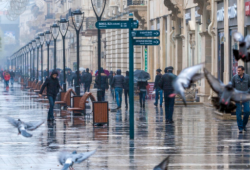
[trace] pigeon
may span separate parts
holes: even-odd
[[[168,170],[169,158],[171,156],[167,156],[159,165],[155,166],[153,170]]]
[[[249,62],[250,60],[250,54],[247,50],[250,46],[250,35],[247,35],[244,40],[244,38],[242,34],[238,32],[235,32],[233,35],[234,41],[239,42],[239,50],[235,49],[233,49],[233,53],[235,58],[237,61],[241,59],[245,62]]]
[[[76,163],[80,164],[82,162],[91,156],[97,151],[95,149],[94,151],[83,153],[79,153],[79,154],[75,151],[71,152],[73,153],[66,152],[64,151],[59,154],[58,159],[59,163],[63,166],[62,170],[68,170],[69,167],[72,170],[73,170],[73,164]]]
[[[21,134],[23,136],[29,138],[27,137],[32,137],[32,134],[31,134],[26,131],[32,131],[36,129],[44,123],[44,121],[36,122],[28,122],[26,123],[20,120],[21,119],[16,120],[10,117],[7,117],[9,123],[15,127],[18,128],[18,135]]]
[[[173,97],[177,94],[179,94],[183,100],[183,101],[186,107],[185,90],[186,89],[190,88],[193,83],[203,78],[204,76],[204,74],[202,73],[197,73],[202,67],[203,69],[203,64],[199,64],[197,65],[183,69],[181,72],[173,82],[172,87],[173,85],[174,91],[174,93],[169,95],[169,97]]]
[[[212,103],[216,109],[222,112],[230,113],[232,111],[236,108],[235,103],[236,102],[245,102],[250,100],[250,94],[246,91],[239,91],[235,89],[232,85],[232,83],[227,83],[229,84],[225,85],[219,80],[212,75],[211,74],[205,67],[204,69],[204,73],[207,80],[210,86],[213,90],[213,91],[217,93],[218,97],[212,97]]]

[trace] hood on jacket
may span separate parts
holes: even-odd
[[[121,70],[119,68],[117,71],[117,75],[121,75]]]
[[[129,71],[126,71],[126,76],[129,76]]]
[[[88,69],[87,67],[86,72],[89,73],[89,68]]]
[[[52,79],[53,77],[53,76],[55,73],[58,77],[58,73],[57,70],[53,70],[51,74]]]

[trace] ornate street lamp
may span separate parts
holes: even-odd
[[[100,29],[96,29],[98,30],[98,36],[97,34],[98,42],[98,76],[99,84],[97,93],[97,97],[98,101],[102,101],[102,97],[101,93],[102,91],[100,85],[101,87],[101,31]],[[107,0],[91,0],[92,6],[97,19],[97,21],[101,21],[102,16],[105,9],[106,1]]]
[[[45,39],[47,47],[47,71],[48,69],[47,74],[47,78],[49,78],[49,47],[51,40],[51,32],[49,31],[47,31],[43,34],[45,34]]]
[[[49,28],[51,28],[51,32],[54,40],[54,69],[56,69],[56,41],[59,34],[59,25],[56,23],[55,23]]]
[[[63,89],[66,93],[66,80],[65,65],[65,36],[66,36],[69,24],[69,23],[65,18],[61,18],[60,22],[59,20],[60,32],[62,36],[63,44],[63,79],[64,77],[63,81],[64,79],[63,85]]]
[[[35,40],[36,40],[37,48],[37,83],[39,80],[39,53],[40,41],[40,37],[36,37]]]
[[[30,80],[32,80],[32,69],[31,65],[32,61],[32,51],[33,49],[32,44],[32,40],[29,44],[30,56]]]
[[[33,78],[33,82],[35,79],[35,61],[34,63],[35,57],[35,50],[37,46],[36,44],[36,40],[32,40],[33,54],[33,76],[32,74]]]
[[[40,33],[39,35],[40,39],[41,49],[41,81],[43,84],[43,46],[45,38],[45,34],[44,33]]]
[[[79,78],[80,78],[79,71],[79,64],[80,60],[79,62],[80,53],[79,51],[80,47],[79,38],[80,30],[82,26],[84,18],[84,12],[80,12],[82,11],[79,9],[75,10],[75,11],[71,13],[72,22],[74,26],[76,32],[77,40],[77,73],[76,71],[77,76],[75,89],[77,95],[80,95],[80,91]]]

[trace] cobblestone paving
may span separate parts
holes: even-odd
[[[239,135],[235,121],[223,121],[214,115],[211,108],[205,108],[201,106],[179,107],[175,107],[174,119],[175,123],[172,125],[165,125],[165,117],[163,109],[153,107],[153,101],[147,101],[146,110],[138,108],[138,100],[135,104],[135,141],[129,141],[129,113],[124,108],[124,102],[121,111],[114,112],[110,112],[110,126],[107,128],[100,127],[95,129],[92,125],[92,115],[88,114],[86,117],[80,116],[74,116],[70,113],[61,112],[58,107],[55,109],[56,115],[56,121],[53,123],[47,123],[43,125],[36,131],[32,131],[33,138],[25,138],[17,134],[17,129],[13,128],[8,123],[4,117],[9,116],[26,121],[45,120],[47,116],[48,104],[39,102],[28,91],[21,91],[17,85],[8,92],[3,91],[3,86],[0,86],[0,123],[1,127],[0,134],[0,152],[1,170],[17,170],[21,169],[26,170],[58,170],[63,167],[58,163],[57,158],[58,153],[62,150],[85,152],[93,150],[97,148],[97,152],[89,159],[83,163],[74,165],[75,170],[152,170],[154,166],[162,161],[167,155],[171,154],[169,169],[196,169],[250,169],[250,131]],[[110,107],[116,107],[112,103]]]

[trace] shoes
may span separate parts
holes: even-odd
[[[153,105],[157,107],[157,104],[153,103],[155,104]]]
[[[247,131],[247,128],[245,127],[242,129],[245,131]]]
[[[173,124],[175,122],[172,120],[168,122],[171,124]]]
[[[239,133],[243,133],[243,131],[241,130],[239,130]]]
[[[118,110],[122,107],[117,107],[117,111]]]

